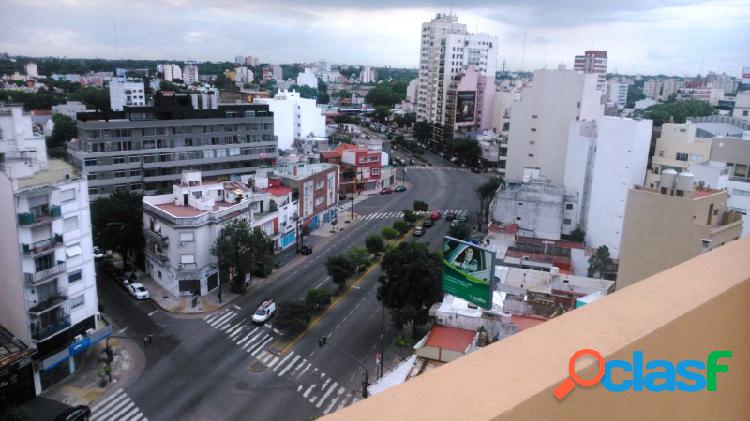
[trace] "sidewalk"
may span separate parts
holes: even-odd
[[[181,296],[177,297],[172,295],[158,283],[145,273],[138,271],[139,282],[143,284],[149,292],[151,299],[164,311],[175,313],[197,313],[212,312],[229,303],[241,294],[232,293],[228,284],[222,282],[222,302],[220,303],[218,297],[218,288],[199,298],[196,307],[192,305],[193,296]]]
[[[101,341],[87,351],[82,363],[72,375],[42,393],[40,397],[57,401],[70,406],[87,405],[114,390],[126,387],[139,377],[145,366],[145,358],[141,350],[135,342],[129,339],[112,338],[108,341],[114,352],[114,359],[111,366],[111,382],[106,372],[106,355],[104,351],[107,341]],[[102,386],[100,374],[106,379],[106,384]],[[29,406],[33,407],[36,401],[30,401]]]

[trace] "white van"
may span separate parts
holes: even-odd
[[[263,302],[252,316],[253,323],[257,324],[261,324],[265,323],[268,319],[272,317],[276,310],[276,304],[273,300],[269,299]]]

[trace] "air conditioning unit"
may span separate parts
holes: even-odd
[[[90,328],[86,329],[85,334],[86,332],[86,336],[91,336],[94,332],[94,328]]]

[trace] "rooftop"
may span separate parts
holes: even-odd
[[[584,296],[592,293],[599,292],[606,294],[610,292],[614,285],[614,281],[610,281],[601,279],[565,274],[554,274],[550,272],[530,269],[523,269],[504,266],[495,266],[495,276],[500,279],[500,282],[505,285],[537,292],[550,293],[554,292],[561,293],[570,293],[577,296]]]
[[[470,330],[453,327],[435,326],[429,332],[427,340],[424,344],[424,346],[446,349],[463,353],[473,344],[476,332]]]
[[[18,179],[18,187],[22,188],[41,187],[67,180],[78,178],[80,174],[77,169],[62,160],[56,159],[51,159],[47,161],[47,168],[38,172],[32,176]]]
[[[721,190],[704,187],[702,188],[697,188],[691,191],[689,198],[698,199],[704,197],[711,196],[717,194],[725,193],[725,190]],[[651,192],[652,193],[662,195],[669,197],[674,197],[679,198],[681,196],[671,195],[662,194],[659,189],[636,185],[634,188],[635,190]],[[689,197],[687,196],[682,196],[683,197]]]

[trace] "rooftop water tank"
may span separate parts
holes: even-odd
[[[674,188],[676,177],[677,179],[677,172],[673,169],[669,168],[662,171],[660,178],[660,187],[670,189]]]
[[[694,174],[688,171],[684,171],[678,174],[677,178],[675,182],[675,189],[684,192],[689,192],[693,190]]]

